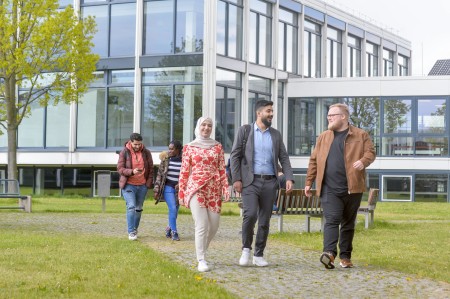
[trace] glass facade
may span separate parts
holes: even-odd
[[[384,75],[385,77],[394,75],[394,52],[392,51],[387,49],[383,49],[383,57]]]
[[[342,77],[342,31],[335,29],[331,27],[328,27],[327,32],[327,77]]]
[[[249,38],[249,62],[266,66],[271,66],[272,56],[272,4],[261,0],[250,0],[250,14],[249,23],[250,27]]]
[[[303,76],[308,77],[321,78],[321,25],[305,19],[304,24],[304,50],[303,69]]]
[[[366,57],[367,61],[366,74],[367,77],[372,77],[377,76],[379,75],[378,66],[379,59],[378,54],[378,49],[379,49],[378,45],[377,45],[367,42],[366,45]]]
[[[357,37],[349,35],[347,38],[348,47],[347,48],[348,53],[347,54],[348,60],[347,68],[349,77],[359,77],[362,75],[361,54],[361,39]]]
[[[308,157],[314,148],[317,136],[327,128],[326,113],[331,104],[342,101],[350,106],[351,122],[371,134],[379,158],[411,159],[416,158],[448,158],[450,112],[445,108],[450,96],[345,96],[321,98],[309,97],[286,98],[288,94],[302,94],[290,88],[291,78],[403,76],[410,72],[411,60],[403,40],[376,41],[382,30],[369,37],[347,30],[353,21],[350,15],[340,20],[335,16],[327,18],[329,12],[309,11],[299,1],[218,0],[216,6],[208,9],[210,3],[203,0],[144,0],[140,3],[134,0],[86,0],[79,2],[81,17],[94,16],[98,30],[93,39],[93,51],[101,56],[95,79],[78,103],[45,107],[33,103],[30,116],[22,121],[17,136],[19,151],[27,152],[51,149],[67,153],[70,159],[80,153],[89,154],[101,151],[116,158],[115,152],[122,147],[132,131],[137,130],[144,136],[144,144],[156,154],[167,147],[171,139],[179,139],[185,144],[193,139],[196,119],[202,115],[205,108],[212,113],[215,120],[215,138],[222,143],[226,152],[230,153],[237,126],[255,121],[254,105],[258,99],[276,101],[277,128],[286,136],[286,146],[294,162]],[[383,188],[383,200],[447,201],[449,173],[442,171],[387,171],[375,169],[368,172],[369,186]],[[20,166],[21,185],[37,194],[72,194],[95,195],[96,166],[75,165]],[[216,15],[215,35],[207,40],[204,34],[209,14]],[[297,182],[303,182],[306,169],[296,168]],[[0,135],[0,146],[6,151],[6,135]],[[72,4],[70,0],[59,1],[62,7]],[[394,51],[397,41],[402,52]]]
[[[286,9],[280,8],[279,11],[279,22],[278,29],[279,27],[278,52],[278,69],[286,71],[292,73],[297,73],[297,46],[298,26],[297,13],[291,11]]]
[[[144,48],[143,53],[148,55],[157,54],[165,54],[184,53],[201,52],[203,49],[203,5],[197,5],[203,1],[189,0],[151,0],[144,3]]]
[[[228,1],[219,0],[217,7],[217,54],[226,56],[238,59],[242,59],[243,35],[243,5],[242,0]]]

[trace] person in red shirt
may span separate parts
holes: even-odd
[[[138,133],[131,133],[130,140],[125,143],[124,148],[120,153],[117,165],[117,169],[120,175],[119,184],[123,197],[126,203],[127,211],[127,227],[129,240],[136,240],[140,221],[144,203],[148,189],[152,187],[153,179],[153,162],[151,153],[142,143],[143,137]]]

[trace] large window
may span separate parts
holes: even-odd
[[[157,147],[166,148],[172,139],[180,140],[184,144],[194,139],[194,131],[197,119],[202,115],[202,88],[200,84],[202,81],[202,67],[173,67],[171,68],[149,68],[143,70],[142,105],[142,117],[141,134],[143,135],[145,144],[152,147]]]
[[[408,175],[382,175],[382,201],[412,201],[412,176]]]
[[[241,74],[236,72],[221,69],[217,69],[216,74],[216,115],[215,138],[218,141],[222,143],[225,151],[230,152],[231,150],[234,139],[234,135],[238,125],[241,123],[241,84]]]
[[[116,70],[118,71],[97,72],[97,80],[92,83],[91,87],[78,104],[77,117],[77,147],[121,147],[129,137],[133,130],[134,102],[134,71],[130,70]]]
[[[217,53],[226,56],[239,59],[242,59],[242,48],[243,42],[242,38],[243,34],[243,0],[219,0],[217,7]]]
[[[407,57],[400,55],[398,55],[398,75],[401,76],[407,76],[409,75],[408,71],[409,67],[408,68],[409,60]]]
[[[97,25],[97,31],[94,36],[93,41],[93,52],[103,57],[109,57],[132,56],[135,54],[136,24],[136,5],[135,1],[130,1],[131,3],[116,3],[112,0],[104,0],[101,4],[97,2],[93,3],[84,0],[81,11],[83,17],[91,16],[94,17]]]
[[[284,9],[280,7],[279,12],[279,26],[278,69],[293,73],[297,73],[297,57],[298,53],[297,48],[298,25],[297,17],[297,13]]]
[[[378,46],[374,44],[367,42],[366,45],[366,56],[367,62],[366,73],[367,77],[371,77],[380,75],[379,74],[378,69],[379,56],[378,58]]]
[[[422,99],[384,99],[383,104],[384,117],[383,126],[383,136],[382,140],[383,146],[383,155],[406,156],[448,156],[448,139],[446,127],[446,99],[433,98],[427,99]]]
[[[386,49],[383,49],[383,60],[384,72],[384,76],[393,76],[394,74],[394,52],[390,50]]]
[[[301,155],[309,156],[311,154],[316,138],[316,99],[289,99],[288,104],[288,136],[287,149],[289,154],[298,156]]]
[[[27,117],[24,117],[18,129],[17,137],[18,147],[50,148],[61,147],[68,147],[70,135],[70,106],[61,101],[55,106],[51,100],[47,106],[42,106],[39,100],[36,100],[29,105],[31,115]],[[23,96],[27,94],[27,90],[19,90],[19,102]],[[4,146],[8,146],[6,142]]]
[[[327,73],[328,77],[342,77],[342,31],[338,30],[328,26],[327,33]]]
[[[248,105],[249,112],[248,119],[248,123],[254,122],[256,119],[255,105],[258,100],[264,100],[271,101],[271,80],[258,77],[254,76],[249,76],[248,87],[249,85],[249,107]]]
[[[271,66],[271,57],[272,53],[271,49],[272,43],[272,4],[259,0],[250,0],[250,17],[249,24],[250,22],[249,45],[249,61],[260,65]]]
[[[347,43],[348,45],[347,49],[348,53],[348,60],[347,58],[348,66],[347,64],[348,73],[349,77],[360,77],[361,75],[361,39],[357,37],[349,35],[347,39]]]
[[[304,77],[310,77],[321,78],[321,25],[315,23],[305,19],[304,24],[305,29],[304,32],[304,51],[303,72]]]
[[[145,37],[143,54],[165,54],[182,53],[203,52],[203,1],[189,0],[149,0],[144,3],[144,32]]]

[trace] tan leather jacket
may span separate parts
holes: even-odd
[[[366,189],[366,173],[365,169],[375,160],[376,156],[374,146],[368,133],[361,129],[360,129],[351,125],[349,127],[349,131],[346,137],[344,146],[345,164],[349,193],[363,193]],[[316,146],[311,155],[309,163],[305,185],[308,186],[312,186],[313,182],[316,181],[315,189],[317,190],[317,194],[320,196],[326,163],[330,148],[334,138],[334,134],[332,130],[327,130],[320,135],[317,140]],[[361,160],[365,167],[363,170],[357,170],[351,165],[358,160]]]

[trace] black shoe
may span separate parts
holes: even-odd
[[[334,260],[335,258],[331,252],[323,252],[321,256],[320,257],[320,262],[324,265],[326,269],[333,269],[335,268],[334,264]]]
[[[180,241],[180,239],[178,233],[175,231],[173,231],[172,238],[173,241]]]
[[[165,232],[166,239],[167,238],[172,238],[172,231],[170,227],[166,227]]]

